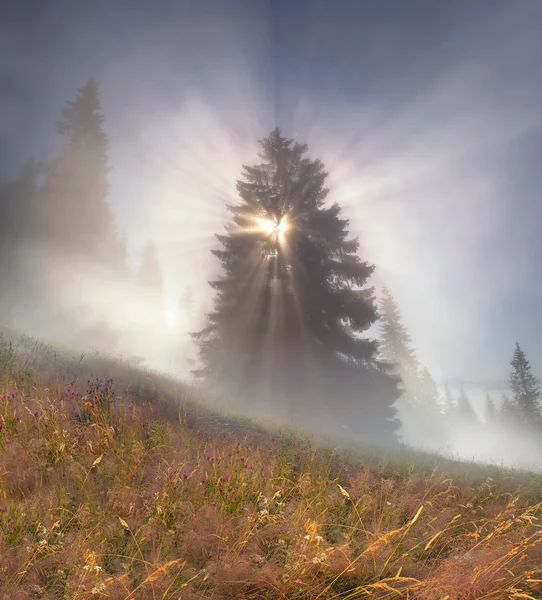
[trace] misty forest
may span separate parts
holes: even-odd
[[[542,4],[539,0],[458,2],[321,0],[178,0],[94,2],[7,0],[0,17],[0,600],[517,600],[542,600],[542,382],[540,301],[542,109]]]
[[[16,180],[4,184],[1,191],[1,313],[4,326],[50,339],[61,329],[63,342],[83,350],[98,349],[125,354],[135,361],[147,360],[172,373],[185,375],[189,365],[199,387],[251,413],[271,414],[306,425],[388,442],[396,441],[469,458],[504,461],[531,467],[542,461],[542,421],[539,384],[519,343],[507,366],[511,390],[496,398],[487,393],[482,415],[474,409],[465,390],[439,389],[427,368],[417,361],[415,349],[392,294],[385,286],[378,293],[371,285],[371,275],[377,267],[360,257],[358,240],[349,235],[348,222],[326,185],[325,165],[302,143],[285,137],[277,128],[260,141],[259,163],[243,166],[237,185],[238,197],[227,206],[232,218],[216,236],[221,247],[211,250],[222,265],[216,279],[209,283],[216,293],[212,309],[205,311],[187,287],[177,302],[190,328],[168,327],[163,306],[163,278],[158,255],[152,242],[142,248],[135,269],[128,265],[126,241],[115,222],[108,200],[109,146],[96,80],[90,79],[65,105],[56,124],[59,141],[57,154],[46,162],[30,159]],[[381,336],[367,333],[377,323]]]

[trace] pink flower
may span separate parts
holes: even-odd
[[[294,583],[302,585],[304,585],[304,584],[301,579],[297,578],[299,579],[296,579]]]
[[[212,507],[216,506],[216,501],[212,501],[211,504],[211,506],[214,506]]]

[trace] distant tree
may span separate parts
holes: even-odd
[[[77,93],[74,101],[70,101],[62,111],[62,117],[57,123],[57,130],[63,139],[63,145],[47,169],[46,174],[42,207],[43,231],[49,243],[56,251],[78,260],[86,260],[104,267],[118,263],[118,256],[122,251],[122,245],[116,234],[114,219],[107,199],[109,191],[108,176],[108,140],[104,131],[97,82],[91,78]]]
[[[541,396],[539,384],[537,379],[532,373],[530,364],[519,344],[517,342],[511,363],[512,369],[510,376],[510,381],[514,402],[518,410],[520,418],[528,425],[539,424],[541,420],[541,416],[539,403]]]
[[[487,425],[494,424],[497,420],[498,414],[496,406],[493,400],[490,396],[488,391],[485,400],[485,421]]]
[[[426,407],[430,407],[435,410],[440,411],[440,394],[435,382],[427,368],[423,368],[420,373],[419,378],[419,388],[418,395],[420,402]]]
[[[262,163],[244,167],[244,179],[237,182],[240,203],[228,207],[234,222],[226,227],[226,234],[217,236],[222,247],[212,252],[221,260],[223,275],[210,284],[216,291],[214,310],[210,313],[207,327],[198,333],[201,367],[197,372],[206,381],[253,406],[259,397],[265,405],[281,406],[306,420],[319,416],[331,424],[334,418],[354,424],[357,430],[380,436],[392,435],[397,426],[393,405],[398,396],[397,381],[389,372],[388,366],[377,358],[377,342],[361,336],[378,319],[373,291],[364,286],[375,268],[358,257],[358,240],[348,238],[348,221],[340,217],[342,209],[336,204],[326,205],[325,172],[321,161],[306,158],[307,147],[286,138],[277,129],[260,142]]]
[[[420,382],[419,377],[420,366],[416,358],[415,353],[411,346],[412,340],[406,328],[402,323],[400,313],[396,302],[388,289],[384,286],[379,304],[380,326],[381,334],[379,350],[383,359],[393,364],[403,383],[407,397],[415,396]]]

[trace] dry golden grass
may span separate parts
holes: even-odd
[[[184,409],[163,411],[132,400],[129,392],[118,394],[112,381],[70,382],[59,378],[39,381],[36,377],[19,378],[10,370],[0,384],[0,600],[36,598],[82,600],[104,598],[115,600],[227,598],[350,599],[355,598],[441,600],[542,598],[542,498],[538,480],[508,480],[492,471],[493,479],[437,471],[428,475],[367,466],[363,460],[343,460],[325,449],[316,449],[307,443],[260,433],[226,440],[203,420],[191,422]]]

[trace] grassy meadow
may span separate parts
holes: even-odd
[[[448,460],[419,452],[341,442],[222,412],[197,398],[189,388],[163,375],[139,369],[120,359],[56,350],[33,339],[5,334],[0,339],[0,600],[53,599],[79,600],[238,599],[355,599],[470,600],[542,597],[542,475]]]

